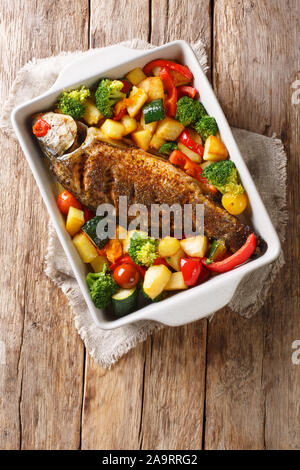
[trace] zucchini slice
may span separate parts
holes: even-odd
[[[108,238],[102,239],[100,239],[97,235],[97,227],[98,223],[102,220],[102,216],[95,216],[84,224],[82,227],[82,229],[89,237],[94,244],[101,249],[106,245],[109,240]]]
[[[225,241],[223,240],[214,240],[212,244],[209,252],[208,259],[210,259],[213,261],[220,261],[223,257],[227,250],[226,248]]]
[[[147,124],[164,119],[165,115],[163,101],[160,97],[159,99],[154,100],[144,106],[143,111],[144,118],[145,124]]]
[[[118,316],[124,316],[132,312],[136,309],[138,296],[138,291],[137,287],[130,289],[119,289],[117,293],[112,296],[112,302],[114,313]]]
[[[161,292],[158,296],[153,299],[152,299],[147,295],[143,289],[142,290],[142,294],[147,303],[148,304],[155,303],[165,299],[167,295],[165,291]]]

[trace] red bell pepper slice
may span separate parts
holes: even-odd
[[[180,262],[181,270],[185,284],[188,286],[195,286],[199,278],[202,269],[202,265],[200,259],[198,260],[186,258],[181,258]]]
[[[85,221],[86,222],[92,219],[95,215],[96,214],[88,209],[89,208],[84,207],[83,209],[84,213],[84,217]]]
[[[181,134],[179,138],[180,142],[191,150],[198,154],[202,157],[204,153],[204,147],[196,142],[197,141],[193,140],[188,131],[189,130],[184,130]]]
[[[124,109],[122,109],[119,113],[114,115],[113,120],[118,121],[120,121],[125,114],[126,114],[127,110],[126,108]]]
[[[211,273],[203,263],[202,265],[202,269],[200,275],[198,279],[197,285],[199,285],[205,281],[206,280],[207,280]]]
[[[114,109],[114,113],[113,120],[119,121],[127,112],[127,107],[131,104],[131,100],[128,98],[124,98],[115,105]]]
[[[176,165],[183,169],[186,162],[186,155],[179,151],[179,150],[174,150],[171,154],[170,153],[169,160],[171,163]]]
[[[164,103],[166,112],[167,115],[171,117],[175,117],[177,109],[177,89],[174,83],[174,81],[170,72],[166,67],[163,67],[160,71],[160,77],[162,80],[164,84],[167,91],[168,96]]]
[[[182,86],[177,87],[178,95],[178,99],[183,96],[187,96],[193,99],[194,99],[198,92],[197,89],[191,86],[186,85],[182,85]]]
[[[132,84],[129,81],[122,79],[118,80],[121,81],[123,83],[123,87],[121,91],[122,92],[126,94],[126,96],[131,89],[132,88]]]
[[[178,166],[182,169],[188,174],[196,178],[198,174],[201,174],[199,165],[195,164],[189,157],[182,152],[178,150],[174,150],[170,155],[169,157],[169,161],[174,164]]]
[[[188,175],[193,177],[205,186],[210,193],[216,194],[218,191],[216,187],[208,183],[207,179],[201,176],[203,171],[201,167],[190,159],[189,157],[182,152],[178,150],[174,150],[169,157],[169,161],[174,164],[178,166],[185,171]]]
[[[159,60],[154,60],[150,62],[144,66],[143,70],[146,75],[149,75],[154,67],[166,67],[171,70],[175,71],[181,74],[190,80],[194,79],[193,78],[193,75],[191,71],[186,67],[177,63],[168,60],[158,59]]]
[[[147,270],[146,268],[139,265],[135,265],[137,268],[140,274],[144,279],[145,275],[145,274]]]
[[[32,130],[34,135],[37,137],[44,137],[47,133],[51,126],[50,126],[48,122],[41,118],[39,118],[33,126]]]
[[[103,248],[101,249],[96,247],[97,252],[99,256],[101,256],[106,257],[106,253],[105,248]]]
[[[134,263],[134,262],[129,255],[123,255],[115,261],[116,262],[110,265],[110,270],[113,271],[119,266],[122,264],[130,264],[135,266],[138,270],[141,276],[144,278],[146,270],[147,269],[143,267]]]
[[[166,267],[170,267],[169,266],[165,259],[161,257],[157,257],[154,261],[153,265],[160,265],[162,264],[166,266]]]
[[[169,161],[174,164],[178,166],[182,169],[189,175],[195,178],[203,181],[205,180],[206,182],[206,179],[201,177],[202,170],[200,166],[191,160],[187,155],[182,152],[178,150],[174,150],[170,155],[169,157]]]
[[[207,258],[203,258],[202,262],[207,269],[213,272],[219,273],[223,273],[231,270],[247,261],[253,253],[256,247],[256,237],[254,233],[251,233],[248,237],[245,243],[237,252],[221,261],[217,262],[213,262],[209,264],[206,264]]]

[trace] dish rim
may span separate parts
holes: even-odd
[[[247,193],[253,209],[258,204],[269,230],[269,237],[272,241],[270,246],[267,240],[268,247],[265,253],[260,257],[236,268],[232,271],[214,277],[201,285],[179,293],[156,304],[144,307],[128,315],[113,320],[107,319],[99,320],[98,314],[99,310],[95,308],[86,287],[83,283],[77,264],[70,249],[71,238],[67,244],[66,231],[57,220],[57,211],[53,210],[52,203],[42,182],[42,178],[39,173],[34,162],[35,157],[30,155],[30,150],[27,144],[28,137],[33,138],[22,130],[18,120],[25,119],[26,110],[48,98],[58,94],[65,88],[77,87],[79,83],[85,83],[82,79],[78,81],[70,78],[69,83],[61,87],[57,86],[67,74],[70,67],[78,66],[81,62],[85,62],[85,58],[80,58],[63,68],[53,86],[43,94],[16,107],[12,112],[11,118],[13,126],[23,151],[38,185],[56,231],[65,251],[94,321],[103,329],[113,329],[139,320],[154,319],[162,323],[173,324],[169,321],[164,322],[164,311],[171,307],[175,299],[183,306],[183,297],[190,303],[206,291],[211,291],[211,284],[217,288],[222,288],[231,282],[235,288],[231,290],[231,298],[237,286],[245,275],[273,261],[280,255],[280,244],[279,239],[249,171],[238,148],[226,118],[214,92],[198,60],[189,44],[182,40],[177,40],[146,51],[136,50],[136,57],[125,58],[116,66],[107,65],[104,69],[100,67],[97,74],[90,75],[87,70],[85,81],[96,79],[100,76],[107,75],[118,67],[132,65],[137,61],[148,57],[177,46],[177,47],[193,57],[194,66],[198,67],[198,71],[192,70],[195,76],[198,72],[201,76],[201,80],[205,81],[218,109],[218,124],[220,128],[221,134],[225,133],[230,135],[235,156],[239,161],[238,170],[243,180],[247,179]],[[193,321],[208,315],[199,313],[194,315]],[[107,50],[125,46],[110,46],[102,49]],[[182,322],[177,324],[187,324],[183,317]],[[228,304],[229,298],[224,305]],[[128,51],[132,50],[126,47]]]

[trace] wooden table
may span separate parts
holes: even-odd
[[[299,220],[299,152],[300,104],[292,104],[293,83],[299,88],[300,70],[299,39],[300,0],[89,0],[2,0],[0,4],[1,98],[3,103],[17,70],[33,57],[46,57],[60,52],[102,46],[137,36],[157,44],[180,38],[193,42],[201,38],[205,40],[211,68],[210,77],[217,95],[231,124],[270,136],[275,132],[283,141],[288,152],[288,192],[289,226],[284,250],[287,263],[275,282],[268,301],[254,318],[246,320],[226,309],[219,312],[210,323],[205,319],[189,326],[163,329],[132,351],[108,372],[89,357],[77,332],[65,297],[44,274],[48,216],[35,182],[18,144],[1,133],[1,288],[0,341],[5,344],[6,360],[0,361],[0,449],[13,449],[300,449],[300,366],[292,363],[292,342],[300,337]]]

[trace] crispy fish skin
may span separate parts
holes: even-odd
[[[95,210],[101,203],[109,203],[114,204],[118,212],[118,196],[127,196],[129,206],[134,203],[143,204],[150,209],[151,204],[166,204],[170,205],[178,203],[182,206],[186,204],[192,204],[194,214],[196,204],[204,204],[204,231],[209,238],[224,239],[229,250],[234,253],[244,244],[247,238],[253,231],[250,227],[244,225],[235,217],[230,214],[206,195],[200,183],[169,162],[159,157],[154,156],[134,147],[119,148],[109,143],[94,139],[71,154],[52,159],[52,170],[59,181],[65,188],[69,190],[86,206]]]

